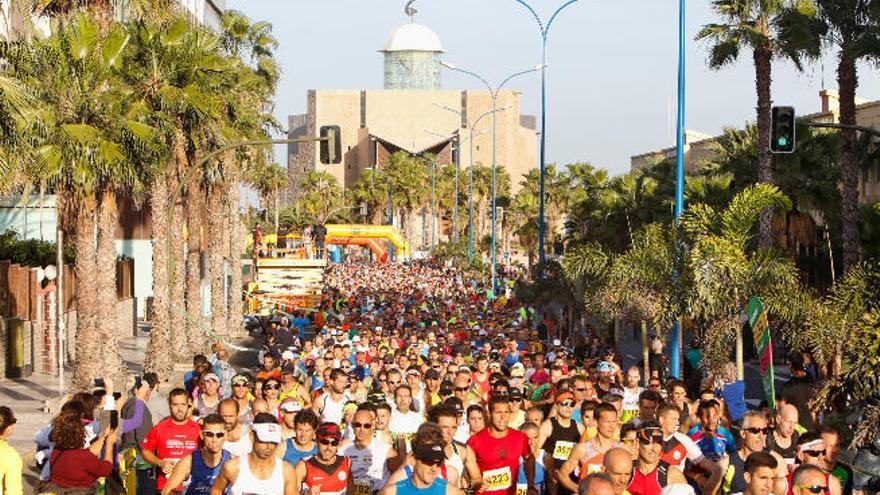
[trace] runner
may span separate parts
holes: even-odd
[[[352,426],[354,433],[354,439],[344,444],[340,450],[343,455],[351,460],[351,475],[354,485],[354,495],[369,495],[379,490],[384,486],[389,474],[388,463],[389,458],[398,456],[396,452],[385,442],[377,441],[374,428],[376,416],[370,404],[362,404],[354,415]]]
[[[772,432],[772,428],[768,427],[766,417],[758,411],[749,411],[742,416],[742,426],[739,433],[740,437],[737,451],[729,456],[729,460],[722,488],[722,494],[737,494],[747,491],[749,483],[746,478],[746,462],[752,454],[765,452],[767,437]],[[777,469],[772,490],[776,495],[784,495],[787,491],[786,477],[788,473],[785,462],[778,453],[769,450],[768,454],[775,460]]]
[[[175,466],[165,485],[161,491],[161,495],[169,495],[185,485],[185,495],[208,495],[215,480],[219,474],[224,464],[232,457],[231,453],[224,448],[225,438],[227,433],[225,420],[219,414],[211,414],[202,418],[201,448],[183,457]]]
[[[574,395],[570,392],[563,392],[556,395],[555,400],[556,417],[551,417],[541,425],[539,441],[544,452],[546,470],[552,475],[549,479],[548,487],[550,495],[574,493],[573,491],[559,487],[555,480],[556,471],[571,455],[574,448],[584,431],[583,426],[573,420],[572,416],[576,403]]]
[[[250,436],[249,427],[239,421],[240,416],[237,402],[233,399],[225,399],[219,403],[219,413],[223,420],[226,432],[224,445],[224,449],[234,456],[239,457],[250,452],[252,447]]]
[[[487,427],[468,439],[468,458],[465,466],[470,480],[470,486],[476,493],[488,495],[514,495],[516,491],[516,481],[514,477],[518,471],[521,458],[524,463],[528,493],[537,494],[534,482],[535,466],[535,458],[529,445],[528,438],[523,432],[508,429],[510,407],[506,397],[492,397],[488,402],[489,418]]]
[[[658,421],[664,437],[664,441],[661,456],[661,460],[684,471],[688,462],[700,473],[696,480],[702,491],[707,494],[715,493],[721,483],[723,474],[722,466],[717,462],[710,461],[690,437],[680,432],[680,409],[672,403],[664,403],[657,410]]]
[[[611,478],[614,492],[615,495],[630,495],[627,489],[633,477],[633,467],[635,462],[628,451],[622,448],[616,447],[608,450],[604,457],[602,471]]]
[[[171,415],[158,423],[149,432],[141,444],[141,455],[144,460],[158,468],[158,475],[156,484],[157,490],[162,490],[167,482],[167,478],[172,472],[174,467],[179,460],[197,449],[201,429],[199,425],[191,419],[190,412],[191,408],[187,391],[181,388],[176,388],[169,393],[168,400]]]
[[[597,419],[597,436],[575,446],[570,456],[557,471],[556,478],[560,485],[566,489],[573,492],[577,490],[577,486],[571,479],[572,474],[579,470],[579,478],[582,479],[592,472],[598,472],[602,470],[605,454],[609,449],[623,446],[617,439],[620,425],[618,410],[613,406],[604,402],[597,405],[595,412]]]
[[[300,461],[295,467],[297,483],[308,489],[310,494],[315,495],[325,494],[332,495],[355,494],[355,488],[351,474],[351,461],[347,458],[338,454],[339,445],[341,441],[342,433],[337,423],[324,422],[316,430],[318,446],[318,453],[310,458]]]
[[[211,495],[224,495],[228,489],[230,495],[294,495],[299,493],[296,475],[292,466],[275,457],[274,451],[281,442],[281,429],[273,415],[266,413],[258,413],[251,428],[253,449],[249,454],[226,462],[211,489]]]
[[[406,477],[400,481],[390,482],[380,491],[380,495],[460,495],[464,493],[453,483],[449,482],[441,476],[446,458],[446,452],[443,445],[443,434],[437,429],[431,435],[420,430],[413,439],[413,460],[412,467],[406,466]]]
[[[763,452],[752,452],[746,459],[744,465],[744,474],[745,488],[742,493],[745,495],[769,495],[772,493],[778,493],[774,490],[777,469],[781,467],[776,457]]]
[[[660,426],[657,422],[646,422],[639,428],[639,458],[636,464],[632,479],[627,489],[631,495],[659,495],[664,487],[675,484],[688,484],[680,469],[661,460],[663,441],[663,435]]]
[[[348,377],[346,373],[338,368],[334,368],[330,373],[327,391],[320,396],[314,403],[313,407],[315,412],[322,421],[340,424],[343,418],[343,408],[346,402],[351,400],[347,392],[348,384]]]
[[[239,422],[245,425],[250,425],[253,421],[253,414],[251,407],[252,397],[250,391],[250,385],[251,381],[249,375],[243,374],[239,374],[231,379],[232,387],[232,394],[231,398],[235,400],[238,405],[239,417]]]
[[[768,437],[768,442],[767,447],[772,451],[777,453],[784,459],[786,464],[790,466],[796,463],[797,447],[799,439],[799,435],[796,429],[799,417],[798,409],[794,406],[790,404],[785,404],[779,408],[776,417],[776,427]]]
[[[298,412],[293,415],[293,427],[295,434],[278,445],[275,453],[277,457],[281,458],[292,466],[296,466],[301,460],[306,459],[318,453],[318,449],[315,440],[315,432],[318,426],[319,422],[318,418],[313,411],[307,409]],[[290,413],[285,413],[285,421],[289,421]]]

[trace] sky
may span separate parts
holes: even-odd
[[[629,171],[631,156],[675,145],[678,44],[678,0],[579,0],[560,13],[549,32],[547,86],[547,163],[588,162],[618,175]],[[410,20],[404,15],[405,0],[228,0],[226,5],[255,19],[270,21],[280,45],[276,53],[283,72],[278,90],[274,115],[286,127],[288,115],[305,113],[308,89],[382,89],[382,55],[379,51],[389,31]],[[540,64],[541,48],[538,24],[516,0],[418,0],[416,21],[435,30],[445,48],[444,60],[478,73],[495,85],[510,74]],[[687,0],[686,95],[686,128],[715,135],[727,126],[740,126],[754,119],[756,101],[751,51],[742,51],[738,62],[715,72],[706,66],[708,43],[692,41],[702,25],[717,21],[709,0]],[[772,94],[775,105],[794,105],[799,115],[820,111],[819,91],[824,88],[836,90],[836,57],[832,51],[799,73],[791,63],[774,61]],[[522,113],[540,114],[540,77],[531,75],[515,79],[509,87],[522,92]],[[880,99],[880,80],[876,67],[860,65],[858,96],[870,100]],[[447,71],[443,73],[443,89],[481,89],[473,79]],[[536,11],[546,20],[565,0],[529,0]],[[284,146],[276,148],[276,160],[285,166]]]

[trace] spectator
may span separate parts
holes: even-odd
[[[110,476],[113,468],[113,453],[117,438],[116,430],[103,429],[89,448],[84,448],[86,441],[86,428],[77,414],[62,413],[53,421],[53,436],[55,447],[50,458],[50,484],[38,492],[70,493],[70,489],[86,489],[93,492],[98,478]],[[102,457],[98,457],[103,452]]]
[[[23,465],[22,460],[17,451],[8,444],[8,440],[14,430],[14,426],[17,421],[9,407],[5,406],[0,406],[0,493],[7,495],[22,495],[22,471]]]

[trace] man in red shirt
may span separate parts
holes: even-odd
[[[490,399],[488,404],[489,420],[486,428],[471,437],[467,443],[468,450],[466,466],[472,488],[480,495],[515,495],[517,486],[516,478],[519,471],[520,459],[523,459],[529,495],[538,494],[534,484],[535,458],[529,446],[528,438],[526,433],[508,428],[510,405],[506,396],[495,396]]]
[[[141,445],[141,454],[144,460],[158,467],[157,489],[161,490],[164,486],[176,463],[182,458],[198,448],[201,427],[190,418],[190,402],[186,389],[176,388],[170,392],[168,397],[170,416],[156,424],[149,432]]]

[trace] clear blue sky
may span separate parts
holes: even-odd
[[[628,170],[631,155],[674,145],[678,16],[676,0],[580,0],[561,14],[551,30],[549,49],[547,162],[587,161],[617,174]],[[280,44],[277,56],[283,71],[274,115],[286,126],[287,115],[305,112],[307,89],[374,89],[382,87],[382,55],[378,52],[388,32],[409,19],[403,15],[404,0],[229,0],[227,5],[255,19],[271,21]],[[434,29],[444,46],[446,60],[480,73],[494,84],[513,72],[532,67],[541,60],[538,27],[524,8],[513,0],[419,0],[417,21]],[[702,25],[715,19],[708,0],[688,0],[687,128],[716,134],[724,127],[753,120],[756,101],[751,53],[742,51],[739,62],[718,72],[705,68],[707,46],[691,41]],[[798,73],[790,63],[774,62],[773,102],[794,105],[800,114],[818,112],[823,68],[819,62]],[[527,75],[510,86],[523,92],[523,113],[539,113],[539,77]],[[859,96],[871,100],[880,98],[880,81],[876,69],[861,65]],[[442,75],[444,89],[479,88],[471,79],[447,72]],[[825,88],[836,89],[836,58],[830,53],[824,60]],[[531,0],[533,7],[546,18],[564,0]],[[276,150],[279,163],[286,164],[282,146]]]

